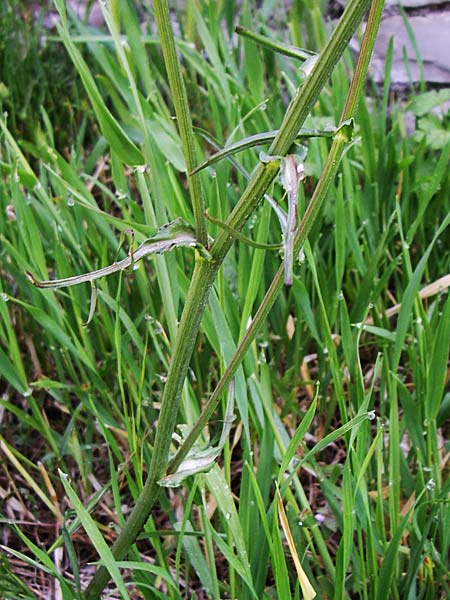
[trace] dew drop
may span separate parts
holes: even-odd
[[[0,295],[0,299],[4,301],[4,302],[8,302],[9,301],[9,297],[7,293],[3,292]]]
[[[126,192],[125,192],[122,190],[118,189],[117,191],[116,189],[115,196],[116,196],[118,200],[122,200],[126,198],[127,196]]]
[[[435,489],[436,485],[433,479],[430,479],[426,485],[426,489],[429,491],[431,491]]]
[[[75,201],[74,201],[73,197],[68,197],[67,200],[67,206],[71,207],[75,205]]]
[[[373,409],[372,411],[369,411],[367,415],[368,419],[368,420],[373,421],[376,417],[376,413]]]

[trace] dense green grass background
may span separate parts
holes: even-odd
[[[355,134],[319,219],[296,265],[293,286],[283,291],[235,378],[236,420],[217,466],[163,495],[129,564],[119,564],[147,598],[299,598],[301,587],[291,554],[297,554],[306,576],[319,598],[443,598],[450,593],[447,560],[449,541],[447,442],[450,395],[447,382],[450,323],[449,282],[422,301],[418,290],[450,273],[448,225],[450,221],[449,144],[421,127],[425,107],[440,103],[445,95],[427,94],[403,103],[389,93],[389,63],[383,90],[367,87],[371,98],[360,105]],[[132,227],[139,242],[156,231],[156,227],[180,216],[192,223],[181,148],[150,7],[114,2],[111,9],[124,43],[115,47],[110,34],[74,21],[70,31],[105,104],[147,159],[146,169],[123,167],[123,148],[107,144],[84,88],[56,36],[17,16],[19,2],[7,1],[0,27],[0,172],[0,258],[1,492],[5,551],[0,567],[6,577],[2,597],[17,598],[22,584],[11,574],[21,565],[21,577],[35,592],[20,590],[28,598],[58,578],[64,598],[79,598],[101,538],[77,503],[78,497],[109,544],[139,494],[150,458],[161,394],[194,261],[194,251],[181,248],[99,282],[96,313],[87,327],[91,292],[87,284],[59,291],[35,289],[24,274],[28,271],[43,279],[68,276],[98,268],[126,255],[127,247],[119,249],[121,233]],[[199,162],[214,150],[203,134],[221,146],[278,127],[302,75],[299,64],[232,34],[237,18],[242,26],[311,50],[320,50],[327,36],[321,3],[298,0],[288,8],[266,0],[257,11],[253,2],[189,2],[174,11],[180,55],[197,137]],[[281,261],[280,253],[254,248],[238,240],[225,261],[209,301],[183,393],[179,422],[191,426],[234,352]],[[246,184],[245,176],[226,159],[201,171],[209,214],[225,220]],[[323,128],[337,123],[347,92],[353,57],[347,53],[305,125]],[[301,202],[303,211],[320,173],[331,142],[323,138],[309,140]],[[278,220],[267,202],[260,206],[244,233],[260,242],[278,243],[282,239]],[[199,443],[216,445],[222,429],[226,398]],[[246,150],[233,158],[250,173],[263,147]],[[416,133],[406,134],[406,110],[416,112]],[[269,193],[283,204],[282,186],[276,182]],[[282,461],[295,433],[293,461]],[[433,122],[437,131],[446,131],[449,117]],[[290,529],[295,550],[287,544],[283,524]],[[122,588],[122,597],[140,597],[135,590]],[[71,477],[71,487],[58,476],[58,469]],[[287,515],[279,509],[276,480]],[[398,305],[398,313],[388,317],[387,308]],[[218,225],[208,224],[214,238]]]

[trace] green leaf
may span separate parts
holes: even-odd
[[[433,337],[433,342],[427,376],[428,387],[427,388],[427,399],[425,403],[427,419],[436,419],[442,401],[444,388],[446,382],[450,341],[450,295],[448,295],[441,318],[440,318],[436,333]]]
[[[141,165],[145,162],[142,154],[136,146],[128,137],[114,117],[108,109],[99,91],[92,75],[87,65],[82,56],[71,39],[68,29],[65,8],[62,0],[55,0],[55,4],[60,15],[62,22],[57,24],[57,28],[63,42],[82,80],[91,102],[102,132],[110,145],[123,162],[129,165]]]
[[[271,143],[278,133],[278,130],[274,130],[252,135],[225,146],[220,150],[216,152],[194,169],[192,173],[196,173],[213,164],[223,159],[245,150],[265,144]],[[298,134],[296,140],[307,138],[320,137],[332,137],[336,129],[323,130],[302,128]]]
[[[202,551],[202,548],[197,537],[190,535],[183,535],[182,541],[184,549],[202,584],[209,596],[218,598],[214,594],[215,587],[211,570],[211,568],[208,564]],[[184,532],[192,532],[193,528],[191,523],[188,519],[184,528]],[[178,531],[182,525],[179,523],[175,523],[175,527]]]
[[[32,284],[39,288],[49,288],[53,289],[72,286],[87,282],[92,282],[98,279],[117,272],[122,271],[132,266],[147,255],[156,254],[161,254],[171,250],[176,247],[186,246],[191,247],[198,247],[194,231],[183,219],[179,218],[160,227],[154,236],[142,242],[136,250],[130,252],[128,256],[120,261],[103,268],[83,274],[61,279],[43,281],[39,281],[29,272],[25,273]],[[202,247],[201,252],[207,253]]]
[[[232,495],[229,487],[220,468],[217,465],[205,475],[205,481],[216,501],[220,510],[224,517],[233,538],[236,549],[245,578],[250,588],[252,587],[249,561],[241,526]]]
[[[108,570],[121,596],[125,600],[130,600],[123,580],[120,573],[119,568],[110,549],[105,541],[93,519],[83,505],[81,501],[70,485],[68,475],[59,470],[59,475],[65,491],[80,520],[82,525],[91,541],[98,553],[104,565]]]
[[[423,117],[419,120],[418,127],[415,137],[415,139],[419,140],[424,136],[431,149],[436,150],[442,150],[450,141],[450,132],[448,129],[436,115],[431,114]]]
[[[444,89],[440,90],[432,90],[428,92],[414,96],[410,103],[410,108],[415,115],[419,117],[426,115],[434,108],[450,101],[450,89]]]
[[[199,449],[195,444],[191,449],[174,474],[171,474],[159,480],[157,483],[163,487],[178,487],[188,477],[200,472],[207,472],[213,467],[225,444],[228,439],[231,429],[232,424],[235,418],[233,414],[234,408],[234,385],[232,384],[229,389],[227,407],[223,428],[219,442],[216,447],[209,447],[205,449]]]
[[[301,422],[291,439],[284,455],[280,468],[278,480],[280,484],[286,470],[295,453],[300,445],[311,424],[314,417],[317,406],[317,402],[319,387],[317,384],[315,396],[308,410],[301,421]]]
[[[16,369],[0,346],[0,374],[21,394],[25,394],[29,389],[27,381],[23,379],[23,374]]]

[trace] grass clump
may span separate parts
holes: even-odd
[[[271,44],[232,34],[237,8],[234,3],[188,3],[176,14],[179,36],[172,38],[173,15],[164,2],[154,2],[154,13],[138,15],[131,2],[105,5],[106,34],[69,19],[61,0],[59,35],[73,61],[93,108],[82,119],[96,119],[99,129],[78,137],[83,152],[58,153],[48,118],[41,139],[11,134],[9,117],[0,121],[2,182],[0,342],[3,471],[0,485],[4,499],[6,574],[16,563],[43,573],[47,584],[59,587],[62,598],[99,598],[110,578],[119,597],[228,598],[444,598],[448,590],[448,480],[445,466],[450,305],[447,290],[449,205],[448,144],[439,154],[427,136],[406,137],[403,126],[404,112],[389,95],[389,76],[378,104],[369,112],[364,100],[356,107],[382,5],[374,1],[361,56],[350,87],[348,73],[354,70],[345,46],[370,3],[351,2],[330,40],[316,3],[295,3],[284,14],[294,46],[307,48],[301,62],[272,48],[283,32],[268,30],[269,1],[255,14],[249,1],[240,7],[239,22],[246,29],[271,38]],[[40,290],[43,281],[69,278],[113,264],[110,277],[77,286]],[[207,155],[244,139],[240,149],[192,174]],[[286,258],[293,262],[292,285],[284,286]],[[301,127],[320,134],[296,142]],[[154,255],[150,262],[138,261],[144,248]],[[102,560],[94,577],[86,563]],[[120,243],[133,230],[129,251]]]

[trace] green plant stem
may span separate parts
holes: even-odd
[[[301,48],[270,39],[265,36],[258,34],[239,25],[235,29],[236,33],[251,40],[255,43],[275,52],[288,56],[288,57],[304,61],[315,55],[315,53]]]
[[[234,355],[204,408],[199,418],[175,457],[169,465],[169,471],[174,472],[181,462],[203,429],[216,407],[223,393],[229,384],[236,370],[241,363],[249,347],[253,341],[260,327],[267,317],[282,287],[284,278],[284,268],[281,264],[263,300],[251,322]],[[327,191],[336,173],[346,142],[345,136],[341,136],[334,141],[317,187],[304,215],[295,238],[294,247],[294,254],[298,254],[308,235],[326,196]]]
[[[157,482],[164,474],[167,467],[170,444],[178,412],[182,388],[210,290],[218,271],[233,241],[233,235],[222,229],[211,248],[211,261],[198,257],[183,312],[161,402],[161,408],[148,478],[135,506],[123,529],[112,548],[113,554],[118,561],[124,557],[145,524],[159,492]],[[318,98],[320,93],[370,4],[370,0],[352,0],[347,7],[307,80],[299,90],[290,105],[276,137],[269,150],[269,155],[285,155],[288,151],[302,125]],[[230,228],[240,231],[256,207],[273,180],[278,170],[277,161],[258,164],[245,191],[226,222]],[[86,591],[86,600],[97,600],[109,579],[108,571],[103,566],[98,569]],[[155,7],[163,2],[155,2]]]
[[[222,395],[226,389],[264,321],[265,321],[283,285],[284,269],[281,264],[264,298],[234,355],[204,408],[198,420],[190,432],[176,455],[167,468],[170,473],[175,472],[205,426],[218,404]],[[344,131],[338,131],[333,143],[322,173],[311,200],[305,212],[295,237],[294,246],[294,255],[298,254],[305,242],[311,229],[315,222],[330,185],[334,179],[346,144],[348,139]],[[356,111],[365,79],[385,0],[374,0],[372,5],[353,78],[341,118],[342,123],[348,120]]]
[[[200,179],[198,175],[192,173],[196,165],[195,143],[191,116],[188,103],[186,91],[179,64],[167,0],[154,0],[153,4],[154,12],[159,34],[164,60],[167,72],[181,140],[186,163],[189,191],[193,207],[197,239],[204,247],[208,247],[208,239],[206,223],[204,215],[204,202]]]

